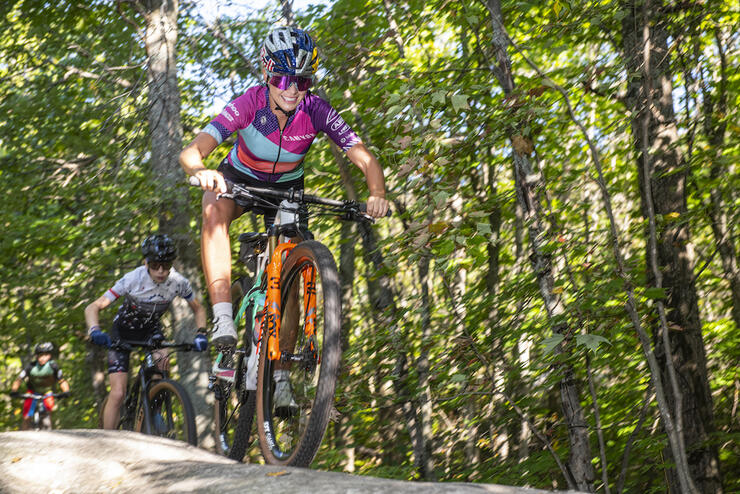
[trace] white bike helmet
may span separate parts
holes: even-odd
[[[310,77],[314,75],[318,68],[318,50],[313,40],[307,32],[295,27],[281,26],[272,29],[266,37],[261,50],[261,57],[266,71],[271,74],[296,75],[294,76]]]

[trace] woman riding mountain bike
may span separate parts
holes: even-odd
[[[231,199],[217,200],[219,194],[228,192],[225,179],[237,184],[279,190],[304,189],[303,160],[319,130],[326,133],[364,173],[368,187],[367,214],[378,219],[388,212],[383,172],[379,162],[329,103],[310,92],[318,66],[318,50],[311,36],[301,28],[281,26],[271,30],[264,41],[261,51],[263,84],[249,88],[246,92],[229,103],[195,138],[180,154],[180,163],[186,174],[198,178],[203,193],[202,259],[214,316],[213,345],[231,347],[237,340],[231,297],[231,255],[229,233],[230,224],[247,210],[246,206]],[[207,169],[202,161],[235,132],[237,136],[235,144],[216,170]],[[264,213],[266,228],[274,222],[276,208],[256,207],[256,211]]]

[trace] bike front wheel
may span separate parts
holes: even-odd
[[[187,442],[193,445],[197,445],[197,433],[195,423],[195,414],[193,406],[184,388],[177,382],[167,379],[162,379],[151,386],[148,393],[149,407],[149,414],[151,422],[151,434],[158,436]],[[136,431],[141,432],[144,427],[143,413],[138,415]]]
[[[286,358],[281,361],[268,359],[268,339],[264,333],[260,345],[257,391],[258,430],[262,454],[268,464],[308,467],[318,451],[330,418],[341,357],[340,333],[341,315],[340,285],[336,265],[330,251],[319,242],[308,240],[295,246],[284,262],[280,279],[281,298],[280,321],[280,350]],[[280,389],[276,395],[276,370]]]

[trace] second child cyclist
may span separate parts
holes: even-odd
[[[194,139],[180,154],[180,164],[188,175],[197,177],[204,191],[203,202],[202,260],[214,315],[213,344],[220,346],[230,346],[236,344],[237,336],[232,316],[231,292],[231,258],[229,228],[232,221],[244,213],[244,209],[228,198],[218,200],[218,194],[227,192],[226,179],[235,183],[282,190],[303,189],[304,179],[303,160],[318,132],[324,132],[346,152],[348,158],[363,171],[368,186],[367,213],[374,217],[383,217],[388,210],[383,172],[379,162],[330,104],[309,91],[318,67],[318,50],[313,40],[307,32],[298,28],[281,26],[270,30],[261,49],[262,73],[265,83],[251,88],[228,104]],[[237,137],[235,144],[216,170],[207,169],[203,161],[218,145],[235,133]],[[264,212],[266,227],[274,221],[275,209]]]

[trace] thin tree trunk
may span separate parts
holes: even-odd
[[[148,61],[149,106],[148,111],[152,174],[160,185],[160,195],[157,201],[160,231],[171,235],[176,245],[178,253],[177,268],[192,283],[195,293],[201,293],[199,263],[192,232],[189,227],[191,218],[189,198],[176,184],[183,182],[182,173],[177,165],[179,153],[182,147],[182,130],[180,116],[180,99],[177,81],[176,46],[178,31],[177,22],[179,6],[178,0],[147,0],[140,4],[146,23],[145,44]],[[177,356],[181,382],[186,388],[195,407],[200,446],[208,448],[213,447],[211,395],[207,389],[207,373],[209,366],[207,353],[182,353]],[[191,341],[196,330],[192,313],[183,300],[178,300],[173,305],[173,324],[177,341]]]
[[[715,35],[720,62],[719,73],[719,82],[716,96],[709,91],[709,81],[702,80],[703,105],[702,106],[704,131],[707,137],[711,154],[710,175],[713,184],[719,184],[724,174],[732,174],[733,170],[728,170],[722,160],[725,145],[726,119],[719,117],[727,114],[727,63],[722,42],[721,34],[718,30]],[[732,316],[736,326],[740,329],[740,268],[738,264],[738,255],[735,245],[735,225],[727,211],[732,203],[732,197],[729,203],[722,193],[724,186],[710,186],[710,196],[709,215],[712,229],[719,254],[725,279],[729,282],[732,299]]]
[[[518,143],[523,137],[513,132],[510,138],[512,142],[517,200],[522,206],[527,217],[532,269],[537,278],[541,296],[550,321],[563,320],[565,309],[561,299],[553,293],[556,270],[551,261],[551,256],[542,250],[547,240],[538,192],[544,188],[541,178],[534,174],[528,155],[522,151]],[[588,428],[580,402],[579,388],[572,366],[568,364],[562,364],[559,369],[562,375],[560,383],[561,403],[568,428],[570,449],[569,470],[573,481],[578,489],[593,492],[595,474],[591,461],[592,457],[589,440]],[[492,37],[496,60],[496,65],[492,69],[506,95],[511,94],[514,89],[514,84],[510,60],[507,52],[508,38],[504,28],[499,0],[487,0],[487,5],[492,19],[493,33]],[[571,332],[566,323],[553,321],[553,332],[567,336]]]
[[[668,33],[660,1],[645,0],[625,3],[626,15],[622,22],[625,65],[629,76],[627,104],[632,112],[633,138],[638,161],[643,214],[651,226],[647,254],[650,282],[656,287],[666,289],[666,300],[656,303],[662,323],[653,333],[653,342],[661,368],[668,405],[674,410],[680,448],[685,447],[691,479],[682,478],[682,469],[670,469],[671,490],[693,491],[693,482],[701,493],[718,494],[722,492],[718,450],[709,440],[714,430],[713,410],[693,270],[693,262],[690,245],[685,191],[688,169],[678,151],[678,133],[673,106],[672,77],[668,52]],[[654,227],[657,218],[663,219],[660,231]]]
[[[343,222],[341,226],[341,237],[339,270],[342,298],[342,312],[341,345],[343,355],[349,348],[349,337],[352,327],[351,315],[353,295],[353,289],[355,274],[355,257],[354,248],[356,236],[354,232],[353,224],[349,222]],[[342,415],[336,425],[336,448],[344,453],[345,457],[344,472],[354,473],[355,450],[352,439],[353,430],[348,416]],[[349,373],[345,363],[342,367],[339,384],[342,395],[349,396],[352,383],[347,380]]]
[[[421,337],[420,353],[416,363],[416,368],[418,376],[419,402],[419,408],[417,412],[419,425],[414,446],[415,461],[422,479],[426,481],[435,481],[436,477],[432,455],[431,441],[432,405],[431,391],[429,383],[430,375],[429,349],[432,329],[431,304],[429,292],[429,265],[430,261],[428,256],[421,256],[418,267],[418,279],[422,304]]]
[[[106,386],[107,366],[107,350],[98,345],[88,342],[85,360],[88,369],[92,387],[97,403],[101,405],[107,394]]]

